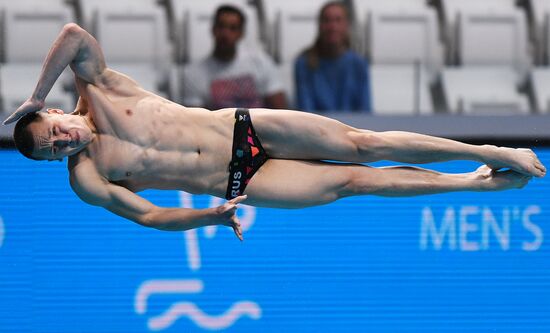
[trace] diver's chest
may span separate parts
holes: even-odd
[[[100,148],[94,158],[99,172],[105,177],[111,181],[116,181],[125,180],[142,172],[144,168],[144,164],[143,157],[145,149],[141,146],[137,144],[121,140],[103,140]]]

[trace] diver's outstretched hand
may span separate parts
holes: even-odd
[[[44,102],[35,99],[29,98],[13,113],[2,123],[6,125],[17,121],[27,114],[40,111],[44,106]]]
[[[247,195],[243,195],[234,198],[228,201],[224,204],[217,207],[217,218],[221,220],[218,224],[227,226],[232,227],[236,236],[243,242],[242,228],[240,223],[236,215],[237,205],[247,199]]]

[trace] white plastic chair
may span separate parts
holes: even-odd
[[[159,87],[168,83],[168,69],[171,63],[168,38],[166,34],[166,22],[160,10],[152,10],[134,9],[130,10],[114,9],[103,9],[96,11],[96,24],[95,35],[103,50],[108,65],[114,69],[118,69],[131,77],[141,85],[157,93],[161,92]]]
[[[494,115],[525,114],[529,113],[529,104],[526,96],[521,94],[517,90],[517,72],[507,66],[495,67],[488,67],[449,68],[445,69],[442,74],[442,83],[448,111],[452,113],[471,114],[489,114]]]
[[[372,64],[383,64],[414,65],[419,64],[428,71],[430,82],[434,82],[443,63],[443,50],[438,38],[438,28],[436,12],[428,10],[414,10],[388,12],[371,12],[368,29],[369,33],[369,58]]]
[[[70,22],[72,17],[69,9],[64,7],[46,7],[42,6],[30,7],[13,5],[4,8],[2,14],[4,31],[3,58],[5,62],[0,68],[0,87],[4,111],[12,112],[30,96],[39,78],[43,63],[53,42],[57,37],[65,24]],[[68,69],[61,76],[48,95],[46,102],[48,107],[56,107],[71,112],[74,105],[72,96],[65,91],[63,85],[68,74]]]
[[[535,110],[539,113],[550,113],[550,89],[547,87],[550,87],[550,67],[541,67],[533,69],[531,76],[531,85],[533,90],[534,104]]]
[[[410,65],[380,65],[376,64],[370,66],[371,94],[373,113],[385,115],[393,115],[400,114],[419,115],[432,114],[434,109],[430,93],[429,82],[429,73],[420,66]]]
[[[521,74],[521,78],[525,77],[530,65],[530,61],[528,52],[527,29],[527,24],[525,16],[521,13],[517,11],[498,11],[500,12],[480,13],[462,12],[459,17],[457,33],[458,49],[458,53],[460,64],[464,66],[475,65],[491,65],[508,66],[514,69]]]

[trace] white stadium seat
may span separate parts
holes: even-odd
[[[374,113],[387,114],[430,114],[434,110],[430,92],[430,84],[436,81],[440,69],[442,65],[442,49],[438,39],[437,20],[435,12],[427,9],[420,9],[411,7],[387,12],[381,11],[372,11],[369,15],[367,31],[369,31],[369,46],[373,109]]]
[[[157,10],[160,8],[157,4],[157,0],[74,0],[77,4],[77,8],[80,9],[83,20],[82,25],[89,30],[94,30],[94,21],[96,12],[105,10],[126,11],[140,10],[142,11]]]
[[[546,15],[550,13],[550,2],[547,0],[528,0],[532,9],[534,16],[535,19],[539,24],[542,23],[545,18]]]
[[[528,69],[530,64],[528,52],[527,29],[527,25],[525,17],[522,13],[515,11],[498,11],[500,12],[482,13],[477,13],[464,12],[460,15],[458,23],[457,36],[459,47],[458,52],[460,64],[464,66],[473,65],[497,65],[508,66],[515,69],[524,75]]]
[[[453,20],[455,20],[458,14],[464,11],[475,12],[486,12],[508,10],[508,11],[517,9],[515,5],[516,0],[442,0],[442,6],[444,11],[445,19],[449,20],[450,23],[457,23]]]
[[[103,10],[97,13],[95,34],[104,52],[106,59],[112,62],[144,62],[157,64],[167,60],[167,55],[166,51],[167,39],[164,33],[165,26],[163,25],[162,14],[157,11],[135,11]]]
[[[282,61],[281,57],[283,52],[279,50],[280,44],[284,38],[281,34],[286,34],[286,31],[293,31],[301,16],[305,21],[301,23],[304,23],[308,30],[304,31],[304,40],[305,44],[313,42],[314,37],[309,37],[311,34],[311,26],[310,22],[314,22],[314,31],[313,35],[316,35],[317,27],[317,20],[320,10],[325,3],[329,2],[329,0],[302,0],[298,1],[292,0],[260,0],[258,6],[260,12],[260,16],[263,20],[261,27],[263,39],[268,52],[278,61]],[[289,22],[294,25],[289,30],[284,27],[285,22]],[[294,32],[294,39],[299,38],[303,32]],[[286,29],[282,33],[281,29]]]
[[[166,22],[160,9],[152,10],[145,10],[141,9],[103,9],[96,12],[95,23],[95,36],[101,45],[109,66],[115,68],[124,69],[124,73],[132,77],[143,87],[153,87],[152,91],[159,92],[160,86],[168,83],[168,71],[170,64],[169,42],[166,33]]]
[[[364,26],[366,25],[367,18],[371,13],[382,12],[387,12],[397,13],[405,11],[416,11],[429,10],[425,0],[386,0],[382,1],[378,0],[350,0],[351,7],[351,11],[354,16],[355,21]]]
[[[531,83],[533,91],[534,102],[535,106],[535,111],[539,113],[550,113],[550,67],[543,67],[541,68],[534,68],[531,75]]]
[[[456,27],[456,32],[452,39],[455,43],[456,59],[461,66],[456,68],[448,68],[443,71],[442,82],[444,95],[448,105],[448,111],[454,113],[458,112],[476,114],[506,114],[529,113],[528,98],[518,92],[518,88],[527,81],[530,65],[528,46],[527,22],[524,13],[514,8],[512,4],[508,3],[508,8],[503,4],[507,1],[500,1],[500,5],[495,2],[488,1],[486,7],[461,8],[457,16]],[[465,0],[464,5],[469,2]]]
[[[296,89],[296,85],[294,69],[294,63],[290,62],[282,63],[278,66],[280,76],[284,86],[284,91],[286,95],[288,104],[291,106],[294,106],[296,102],[296,95],[295,97]]]
[[[460,44],[456,38],[458,21],[461,14],[465,12],[482,14],[480,13],[486,13],[508,11],[512,11],[521,12],[515,5],[515,0],[442,0],[441,2],[443,19],[442,22],[443,25],[442,29],[447,51],[447,61],[451,64],[455,64],[458,62],[457,57],[458,48]]]
[[[374,10],[375,11],[392,9],[390,10],[400,9],[404,9],[408,10],[413,9],[422,9],[426,7],[428,3],[424,0],[387,0],[383,1],[375,0],[352,0],[351,2],[354,10],[358,10],[364,13],[368,11]]]
[[[436,12],[428,10],[408,10],[397,12],[374,12],[370,14],[368,29],[370,37],[369,40],[370,60],[372,64],[409,64],[407,65],[419,64],[428,69],[432,81],[434,80],[442,64],[442,47],[438,39],[438,34]]]
[[[67,9],[58,9],[48,10],[45,8],[10,8],[4,10],[4,33],[5,38],[4,43],[4,58],[6,62],[43,62],[53,42],[60,32],[65,24],[71,22],[71,12]]]
[[[0,8],[21,9],[28,10],[32,9],[37,10],[43,9],[52,11],[61,9],[65,10],[71,8],[67,0],[49,0],[45,1],[43,0],[20,0],[16,1],[10,0],[0,0]]]
[[[171,65],[169,72],[168,98],[176,103],[183,104],[183,72],[184,64],[175,63]]]
[[[370,65],[371,93],[372,105],[374,114],[388,115],[403,114],[432,114],[434,110],[433,104],[429,92],[428,73],[421,66],[409,65]]]
[[[546,0],[530,0],[530,5],[533,16],[533,20],[532,24],[535,44],[536,59],[538,64],[543,64],[547,65],[550,64],[550,1]]]
[[[351,14],[353,18],[355,35],[354,36],[353,44],[355,49],[361,53],[369,54],[368,44],[369,32],[367,27],[369,19],[375,13],[383,12],[384,13],[401,13],[405,11],[412,11],[416,12],[429,10],[425,0],[386,0],[382,1],[378,0],[350,0]]]
[[[313,13],[318,14],[322,6],[331,0],[302,0],[298,1],[294,0],[260,0],[262,6],[268,16],[272,17],[276,16],[279,11],[289,11],[291,12],[296,11],[300,12],[305,10],[309,10]]]
[[[168,0],[174,11],[178,13],[182,13],[190,9],[196,10],[204,12],[213,12],[221,5],[229,4],[237,6],[242,8],[248,6],[249,0],[204,0],[200,1],[194,0]]]
[[[542,43],[542,49],[544,50],[546,58],[544,59],[543,60],[545,64],[550,64],[550,11],[546,14],[545,18],[544,37],[545,43]]]
[[[38,80],[43,63],[53,42],[59,34],[65,24],[71,22],[72,14],[68,8],[54,6],[50,7],[37,5],[36,7],[16,6],[8,6],[3,8],[2,13],[4,31],[3,50],[3,57],[4,63],[0,69],[0,85],[4,111],[11,112],[30,96]],[[71,95],[64,91],[63,86],[63,74],[49,93],[46,102],[48,107],[57,107],[72,112],[73,101]]]
[[[517,92],[517,72],[507,66],[501,67],[476,67],[472,66],[467,68],[448,68],[443,71],[442,76],[442,83],[448,111],[452,113],[471,114],[485,115],[489,114],[494,115],[525,114],[529,112],[529,107],[527,97]]]
[[[299,54],[314,43],[315,38],[317,34],[317,26],[316,15],[306,11],[301,12],[281,12],[276,22],[276,37],[277,52],[276,57],[281,63],[294,62]]]
[[[351,8],[355,18],[357,20],[364,24],[369,13],[376,12],[394,12],[408,11],[412,10],[415,11],[428,9],[427,5],[425,0],[386,0],[382,1],[378,0],[350,0]]]

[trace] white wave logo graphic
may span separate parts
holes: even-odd
[[[221,315],[217,316],[210,316],[200,309],[196,304],[189,302],[182,302],[174,303],[164,314],[148,319],[148,325],[149,329],[154,331],[163,330],[169,328],[180,318],[187,317],[191,320],[198,326],[205,329],[214,330],[219,330],[228,328],[241,318],[246,317],[257,320],[261,318],[262,311],[257,303],[249,301],[241,301],[233,304],[231,308]],[[147,311],[147,301],[151,295],[166,294],[197,294],[203,292],[204,287],[201,280],[190,279],[192,280],[150,280],[145,282],[139,287],[135,297],[134,306],[136,313],[144,315]]]
[[[176,303],[167,311],[163,315],[149,319],[149,329],[154,330],[162,330],[168,328],[177,320],[182,317],[188,317],[198,326],[205,329],[214,330],[218,330],[225,329],[233,325],[239,319],[246,316],[258,320],[261,316],[261,309],[255,302],[243,301],[234,304],[230,309],[220,316],[210,316],[206,314],[193,303],[187,302]]]

